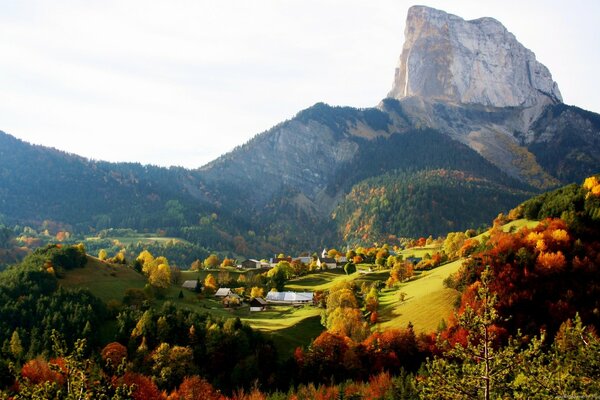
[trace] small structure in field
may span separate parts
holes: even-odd
[[[317,266],[321,268],[334,269],[338,267],[338,265],[335,259],[334,258],[324,257],[318,257],[317,262]]]
[[[235,294],[234,293],[230,288],[219,288],[215,294],[215,297],[224,298],[231,294]]]
[[[292,305],[309,304],[313,304],[314,292],[268,292],[266,299],[268,303]]]
[[[182,287],[183,288],[193,291],[197,291],[200,289],[198,280],[187,280],[183,282]]]
[[[268,302],[263,298],[261,297],[254,297],[250,302],[250,311],[252,312],[263,311],[267,309]]]
[[[254,269],[261,268],[261,262],[257,260],[253,259],[245,259],[240,265],[241,268],[246,269]]]

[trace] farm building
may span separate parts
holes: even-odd
[[[257,298],[253,298],[250,302],[250,311],[253,312],[258,311],[262,311],[266,310],[268,304],[266,300],[264,298],[260,297],[255,297]]]
[[[261,268],[261,262],[257,260],[253,259],[246,259],[240,264],[241,266],[241,268],[248,269],[252,269]]]
[[[234,293],[233,292],[230,288],[219,288],[215,294],[215,297],[219,297],[224,298],[229,295]]]
[[[187,280],[183,282],[182,287],[183,288],[188,289],[192,291],[198,291],[201,287],[200,282],[199,284],[198,280]]]
[[[333,269],[337,268],[337,263],[335,259],[326,257],[318,257],[317,264],[318,267],[323,268],[324,265],[327,269]]]
[[[267,302],[277,304],[313,304],[313,292],[269,292],[266,298]]]

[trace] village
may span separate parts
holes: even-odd
[[[368,274],[374,271],[369,267],[356,270],[352,259],[334,250],[323,249],[320,254],[306,255],[294,257],[281,255],[272,257],[268,260],[246,259],[229,267],[242,273],[251,272],[267,275],[275,269],[283,265],[290,266],[302,266],[304,270],[308,270],[308,266],[312,265],[316,271],[336,271],[340,273],[347,272],[348,264],[352,265],[353,270],[361,274]],[[292,306],[317,305],[317,298],[314,291],[295,291],[285,290],[279,291],[273,288],[263,296],[264,291],[253,292],[248,296],[244,296],[244,293],[232,287],[220,286],[210,295],[221,302],[223,307],[232,309],[242,306],[246,301],[250,312],[258,312],[267,310],[269,306]],[[199,278],[182,282],[181,288],[198,293],[205,291]],[[415,264],[421,261],[421,258],[411,257],[409,261]]]
[[[250,271],[257,271],[260,273],[264,273],[275,268],[282,262],[289,263],[299,263],[306,266],[314,262],[320,270],[330,270],[341,269],[348,261],[347,257],[343,255],[337,255],[335,258],[330,256],[327,249],[323,249],[322,253],[316,256],[280,257],[276,256],[268,260],[246,259],[236,265],[237,270]],[[249,308],[251,312],[265,311],[269,305],[290,305],[294,306],[309,305],[315,305],[315,299],[314,292],[310,292],[284,291],[280,292],[272,290],[264,296],[250,296],[249,304]],[[243,304],[244,298],[231,288],[225,287],[219,287],[214,294],[214,297],[220,300],[225,307],[238,307]],[[182,288],[193,291],[198,292],[202,290],[200,280],[185,280],[181,286]]]

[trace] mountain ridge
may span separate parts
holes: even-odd
[[[355,215],[369,211],[348,197],[356,187],[368,187],[380,177],[416,181],[434,192],[422,194],[420,202],[411,204],[411,213],[426,213],[433,197],[439,204],[444,181],[423,171],[441,170],[451,175],[455,186],[460,173],[487,184],[471,188],[474,196],[492,196],[495,209],[512,209],[524,195],[580,180],[600,170],[600,115],[563,104],[558,87],[542,64],[531,69],[536,57],[495,19],[474,20],[492,30],[502,28],[505,35],[479,38],[483,30],[463,26],[476,23],[436,10],[418,7],[409,12],[407,31],[434,25],[427,36],[429,43],[437,44],[433,57],[453,57],[454,62],[467,63],[472,55],[481,62],[492,59],[491,49],[504,48],[505,66],[498,64],[505,80],[490,87],[493,93],[479,90],[492,70],[480,72],[477,80],[453,75],[446,65],[439,65],[441,75],[450,73],[448,86],[423,87],[423,93],[413,92],[412,78],[419,82],[437,71],[427,69],[409,74],[403,86],[411,86],[411,96],[385,97],[378,105],[368,108],[338,107],[318,102],[198,169],[153,167],[132,163],[105,163],[46,149],[0,138],[0,151],[6,146],[8,155],[0,161],[0,212],[16,223],[58,219],[80,230],[99,229],[110,225],[148,230],[166,229],[171,234],[215,247],[243,243],[254,252],[262,254],[292,250],[304,250],[343,241],[343,229]],[[416,43],[420,35],[408,36],[399,62],[409,66],[415,60],[427,60],[431,51]],[[444,207],[438,226],[427,225],[429,230],[442,233],[461,212]],[[418,217],[407,228],[381,221],[381,226],[396,226],[394,235],[418,234]],[[515,88],[510,81],[514,76],[531,81],[527,88]],[[450,55],[462,41],[472,47],[467,54]],[[539,71],[540,84],[533,85],[530,71]],[[508,89],[507,105],[494,99]],[[402,215],[404,204],[396,204],[393,213]],[[474,201],[485,212],[485,198]],[[481,224],[494,217],[482,213]],[[538,89],[550,90],[552,96],[540,94]],[[332,214],[341,204],[346,212]],[[477,57],[475,45],[485,46]],[[474,88],[458,85],[473,81]],[[473,207],[462,198],[463,208]],[[402,81],[395,80],[394,88],[402,86]],[[366,237],[382,236],[383,230]]]

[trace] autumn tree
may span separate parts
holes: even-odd
[[[206,269],[207,268],[215,268],[219,266],[220,262],[219,257],[215,254],[211,254],[205,259],[203,263]]]
[[[496,337],[495,323],[500,319],[495,308],[496,296],[488,289],[491,278],[491,273],[487,270],[482,273],[476,296],[477,303],[475,308],[467,306],[463,313],[457,316],[459,327],[467,332],[466,344],[457,343],[451,347],[447,343],[439,345],[446,348],[445,357],[437,357],[427,363],[428,378],[421,384],[422,396],[426,398],[447,399],[467,398],[478,399],[502,398],[510,392],[509,377],[516,355],[516,347],[508,346],[499,349],[495,345]]]
[[[225,257],[227,258],[224,258],[220,266],[223,268],[228,267],[235,267],[235,261],[236,260]]]
[[[251,298],[262,297],[264,297],[264,289],[260,287],[252,287],[250,295]]]
[[[218,391],[213,388],[211,384],[204,379],[196,375],[185,377],[178,389],[173,392],[168,396],[167,400],[190,400],[194,399],[213,400],[220,400],[224,398]]]
[[[208,274],[205,279],[204,281],[204,285],[205,291],[211,292],[214,293],[217,289],[217,282],[213,275],[212,274]]]
[[[14,330],[11,337],[9,347],[10,352],[16,360],[20,360],[22,355],[23,355],[23,348],[21,340],[19,334],[17,330]]]
[[[184,377],[189,374],[192,369],[193,363],[193,353],[191,348],[182,346],[171,346],[166,343],[161,343],[151,355],[153,363],[152,369],[160,387],[172,389],[181,383]]]
[[[349,337],[358,342],[368,335],[368,329],[367,325],[362,319],[362,314],[359,309],[358,301],[350,284],[345,282],[342,282],[331,287],[326,302],[326,308],[322,316],[322,323],[331,332]]]
[[[201,261],[197,259],[191,264],[190,269],[192,271],[199,271],[202,269],[203,265]]]

